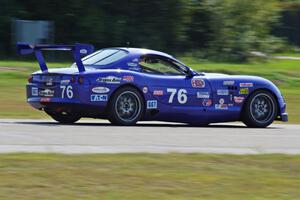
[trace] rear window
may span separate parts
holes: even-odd
[[[127,53],[126,51],[118,49],[105,49],[96,52],[82,59],[84,65],[107,65],[117,61],[125,57],[126,57]]]

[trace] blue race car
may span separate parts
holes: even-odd
[[[93,52],[93,46],[87,44],[65,45],[41,45],[17,44],[19,54],[29,54],[34,53],[42,70],[32,73],[28,80],[27,89],[27,102],[35,108],[44,111],[55,120],[61,123],[73,123],[84,117],[108,119],[111,123],[119,125],[134,125],[137,121],[154,120],[186,123],[196,125],[206,125],[210,123],[238,121],[242,121],[249,127],[267,127],[275,120],[288,121],[288,115],[285,111],[286,104],[279,90],[271,81],[255,76],[244,76],[197,72],[168,54],[152,50],[135,48],[107,48]],[[71,67],[65,68],[48,69],[42,53],[43,50],[55,50],[72,51],[75,62]]]

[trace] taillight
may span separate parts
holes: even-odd
[[[32,83],[33,79],[33,76],[31,74],[28,78],[28,83]]]
[[[79,77],[78,79],[78,83],[81,84],[85,83],[84,82],[84,78],[83,77]]]

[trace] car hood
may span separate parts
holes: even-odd
[[[215,82],[213,83],[223,85],[223,81],[236,81],[236,83],[244,82],[247,83],[253,83],[257,86],[261,86],[263,87],[268,86],[274,90],[278,91],[278,89],[276,85],[272,82],[269,80],[262,77],[257,76],[245,75],[232,75],[217,73],[204,73],[205,77],[209,80]]]
[[[270,81],[266,79],[258,76],[246,75],[231,75],[219,73],[203,73],[208,79],[212,79],[227,80],[234,80],[239,81],[237,80],[244,81],[261,81],[265,82],[265,81],[269,82]]]
[[[203,74],[207,77],[226,77],[231,76],[231,75],[219,73],[201,73]]]

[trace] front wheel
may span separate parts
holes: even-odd
[[[144,103],[143,98],[137,89],[130,87],[123,87],[116,91],[116,92],[112,97],[109,108],[109,120],[112,124],[121,125],[135,125],[137,121],[141,119],[143,115],[144,111]]]
[[[70,124],[74,123],[80,119],[82,117],[78,114],[73,112],[58,112],[44,111],[56,121],[63,124]]]
[[[277,103],[274,97],[270,92],[264,91],[257,91],[250,95],[243,110],[242,119],[243,122],[249,127],[264,128],[268,126],[273,122],[277,115],[278,108],[277,107]]]

